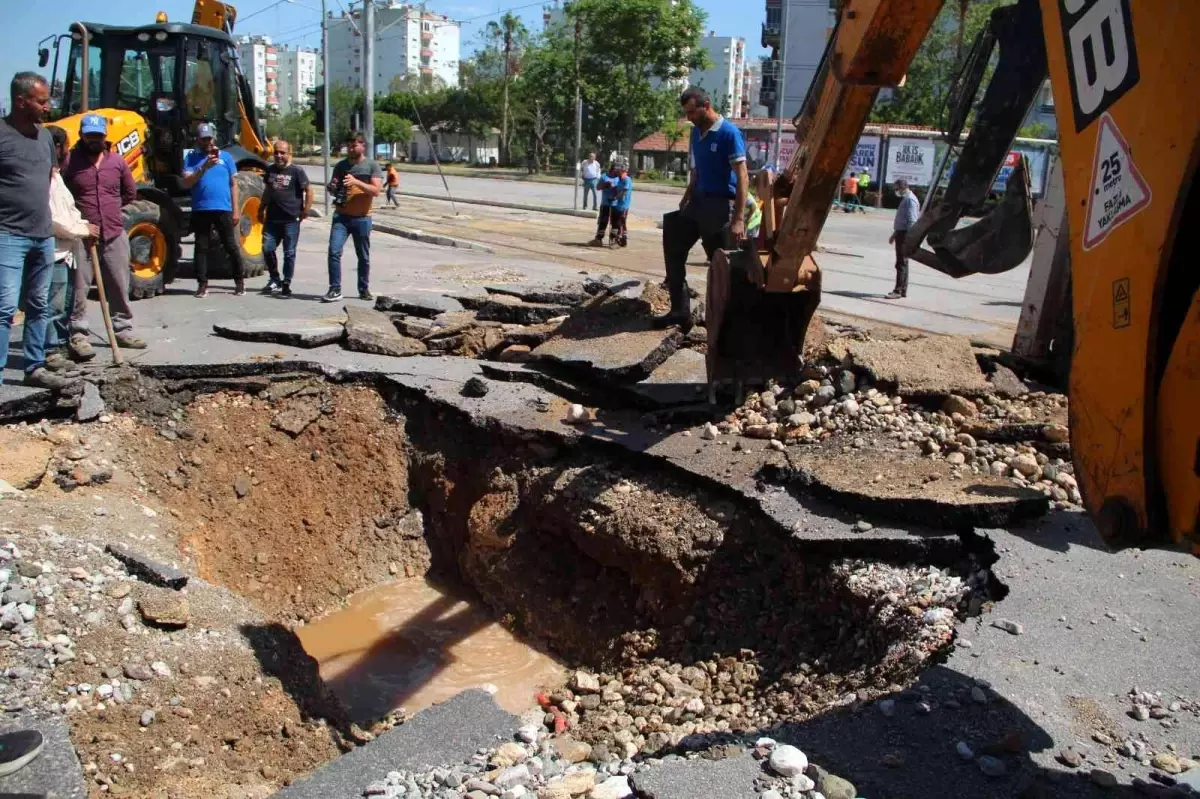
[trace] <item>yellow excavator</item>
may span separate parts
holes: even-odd
[[[74,22],[68,33],[47,38],[39,45],[39,64],[48,66],[53,48],[52,86],[56,87],[54,123],[65,130],[72,146],[78,137],[80,121],[84,113],[95,113],[107,118],[109,148],[128,162],[138,186],[138,200],[124,207],[124,219],[131,246],[131,298],[138,299],[159,295],[175,276],[181,253],[181,239],[190,233],[190,199],[181,179],[184,155],[194,145],[197,126],[205,122],[216,126],[220,146],[232,155],[239,168],[237,179],[241,209],[239,237],[247,277],[263,273],[262,232],[257,213],[263,192],[262,173],[270,153],[256,119],[252,92],[240,68],[232,35],[236,12],[232,6],[212,0],[196,0],[191,24],[172,22],[160,11],[153,24],[131,27]],[[214,278],[233,277],[220,246],[210,248],[210,272]],[[59,64],[64,42],[68,44],[65,60]]]
[[[1020,0],[994,10],[949,91],[951,124],[961,132],[970,112],[975,116],[944,195],[929,205],[904,242],[911,258],[955,278],[1012,270],[1029,254],[1034,238],[1028,177],[1023,162],[1011,174],[1003,200],[986,216],[970,225],[959,224],[968,210],[981,206],[1037,93],[1048,78],[1055,102],[1066,198],[1071,306],[1069,385],[1071,446],[1084,504],[1104,538],[1113,546],[1182,545],[1200,555],[1200,370],[1200,183],[1200,74],[1194,50],[1180,44],[1200,39],[1200,4],[1192,0]],[[785,173],[789,194],[780,219],[773,217],[776,203],[763,197],[768,248],[760,253],[740,251],[713,260],[709,307],[709,380],[778,377],[795,369],[809,323],[820,299],[821,273],[813,253],[841,178],[880,89],[901,86],[906,71],[942,8],[944,0],[842,0],[823,60],[795,121],[798,148]],[[975,100],[989,67],[995,70],[980,100]]]

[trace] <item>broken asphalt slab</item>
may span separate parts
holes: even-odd
[[[263,319],[231,320],[213,325],[213,332],[219,336],[240,341],[276,343],[303,348],[313,348],[335,343],[343,338],[344,330],[342,319]]]
[[[649,376],[675,352],[684,336],[675,328],[663,330],[651,329],[648,321],[644,324],[620,331],[609,331],[593,337],[570,337],[566,335],[555,336],[533,350],[533,358],[591,372],[598,378],[629,382],[640,381]]]
[[[418,340],[402,335],[396,328],[390,317],[380,311],[354,306],[346,306],[347,319],[345,327],[346,333],[346,347],[352,351],[399,357],[405,357],[422,354],[426,351],[425,345]]]
[[[570,314],[573,309],[572,305],[538,302],[528,302],[514,296],[499,294],[476,296],[461,295],[456,297],[463,306],[476,312],[478,319],[482,321],[492,321],[515,324],[532,325],[544,323],[550,320]]]
[[[44,747],[40,755],[23,768],[9,775],[0,777],[0,796],[39,797],[46,799],[85,799],[89,794],[81,765],[69,737],[67,726],[61,718],[37,719],[27,716],[20,716],[0,727],[0,734],[34,728],[43,734]]]
[[[388,772],[396,770],[417,771],[464,761],[479,750],[512,739],[520,723],[518,719],[501,710],[486,691],[470,690],[421,712],[402,725],[394,727],[365,745],[352,750],[319,769],[311,775],[272,795],[274,799],[360,799],[367,784],[384,778]]]
[[[43,414],[55,406],[56,402],[55,398],[49,390],[5,383],[0,385],[0,423],[4,423]]]
[[[553,285],[522,284],[488,285],[482,286],[488,294],[514,297],[526,302],[574,306],[592,297],[581,281],[576,283],[561,283]]]
[[[706,357],[693,349],[679,349],[655,369],[649,377],[633,386],[632,390],[657,405],[664,406],[687,404],[705,400],[707,385]]]
[[[969,341],[961,337],[931,335],[902,339],[860,341],[851,339],[840,339],[829,343],[830,354],[846,363],[847,358],[855,370],[865,373],[875,382],[895,386],[901,396],[914,397],[953,394],[964,396],[980,396],[989,392],[991,388],[980,369]]]
[[[174,567],[149,558],[121,544],[109,543],[105,550],[124,565],[129,573],[148,583],[181,591],[187,584],[189,577]]]
[[[375,302],[375,309],[382,312],[395,312],[423,318],[430,319],[447,312],[464,311],[463,305],[457,300],[439,293],[429,292],[402,292],[377,296]]]

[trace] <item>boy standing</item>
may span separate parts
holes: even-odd
[[[630,207],[633,185],[623,158],[617,158],[607,174],[600,179],[601,201],[596,238],[591,242],[591,246],[602,246],[606,227],[610,228],[610,244],[617,244],[623,247],[627,245],[627,218]]]

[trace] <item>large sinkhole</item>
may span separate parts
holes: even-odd
[[[267,655],[305,673],[312,691],[334,695],[322,712],[367,725],[401,707],[410,712],[464,688],[491,683],[508,709],[535,708],[535,690],[551,725],[560,717],[580,737],[621,754],[652,753],[812,716],[908,685],[952,644],[954,618],[977,612],[987,600],[986,560],[968,544],[915,552],[894,548],[848,552],[815,550],[744,496],[647,456],[497,424],[392,384],[344,386],[297,374],[251,394],[226,391],[188,395],[169,436],[149,435],[142,442],[146,479],[180,518],[186,549],[201,575],[258,603],[282,636]]]

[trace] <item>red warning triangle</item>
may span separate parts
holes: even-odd
[[[1089,250],[1101,243],[1111,232],[1150,204],[1152,198],[1150,188],[1134,163],[1127,143],[1109,113],[1104,113],[1100,119],[1083,242],[1083,250]]]

